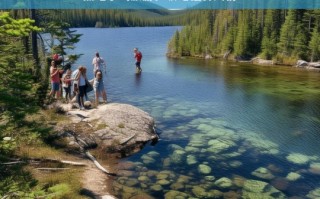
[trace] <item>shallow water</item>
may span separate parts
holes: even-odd
[[[89,68],[88,78],[92,78],[91,62],[95,52],[99,51],[101,55],[107,62],[107,72],[104,77],[108,95],[108,101],[126,103],[137,106],[150,113],[155,119],[161,140],[154,146],[148,145],[139,153],[122,160],[119,164],[119,175],[114,183],[115,193],[120,198],[143,198],[147,195],[157,198],[241,198],[281,198],[297,196],[304,198],[313,198],[320,197],[320,107],[320,73],[310,72],[289,67],[270,66],[266,67],[210,60],[183,59],[179,60],[167,59],[165,55],[168,40],[179,27],[163,27],[157,28],[75,29],[84,36],[78,45],[76,51],[84,54],[76,65],[83,64]],[[143,70],[141,76],[136,76],[132,49],[137,46],[143,54],[142,66]]]

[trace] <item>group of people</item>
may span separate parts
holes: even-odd
[[[87,93],[89,88],[93,88],[95,96],[95,105],[98,106],[99,102],[99,98],[102,97],[105,104],[107,102],[107,96],[106,91],[104,87],[103,76],[103,69],[106,73],[106,64],[104,60],[97,51],[92,61],[94,78],[92,82],[87,79],[87,68],[84,66],[80,66],[74,71],[71,70],[71,66],[66,69],[59,69],[57,64],[56,55],[53,56],[53,60],[51,62],[50,71],[51,87],[51,91],[49,94],[50,97],[56,97],[56,100],[60,98],[61,93],[64,93],[64,97],[67,102],[70,102],[75,96],[78,103],[80,111],[84,109],[84,97],[87,102],[88,100]],[[134,57],[136,61],[135,65],[137,72],[142,73],[141,65],[142,53],[136,48],[134,48]]]

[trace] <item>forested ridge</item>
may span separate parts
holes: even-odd
[[[152,9],[148,10],[102,10],[86,10],[77,9],[73,10],[49,10],[41,11],[40,14],[44,12],[49,13],[55,13],[50,15],[51,19],[49,20],[60,20],[69,23],[73,27],[130,27],[153,26],[163,26],[180,25],[187,24],[194,16],[195,12],[189,11],[173,11]]]
[[[320,41],[319,32],[320,10],[206,10],[199,11],[193,21],[179,32],[178,30],[169,42],[169,56],[179,57],[182,56],[198,56],[202,57],[209,55],[216,57],[222,57],[230,52],[234,58],[241,59],[249,59],[258,56],[264,59],[271,59],[283,64],[291,64],[298,59],[313,61],[320,59]]]

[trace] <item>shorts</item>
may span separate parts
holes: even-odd
[[[134,64],[138,67],[140,67],[140,63],[142,62],[137,62]]]
[[[104,86],[103,81],[94,81],[94,86],[93,84],[94,91],[103,92],[104,90]]]
[[[60,83],[56,82],[52,82],[51,85],[52,83],[52,90],[55,91],[59,91],[60,87]]]

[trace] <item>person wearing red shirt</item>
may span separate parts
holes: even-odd
[[[137,73],[141,73],[142,71],[140,64],[141,66],[142,54],[138,49],[139,48],[134,48],[134,57],[136,60],[136,64],[135,62],[136,68]]]

